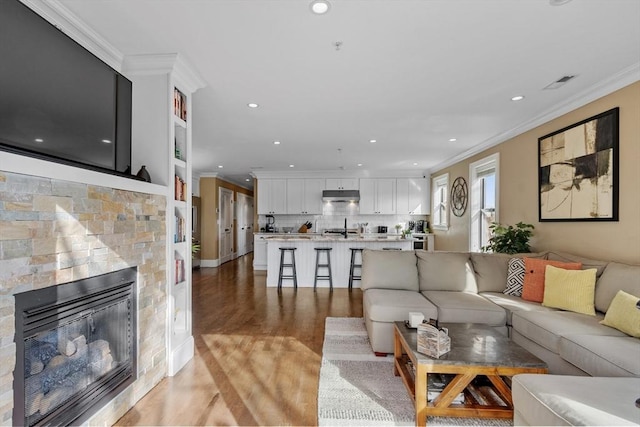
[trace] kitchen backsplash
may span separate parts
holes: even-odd
[[[367,223],[372,233],[376,232],[378,226],[388,226],[388,233],[396,233],[395,224],[402,224],[404,229],[410,220],[414,221],[421,220],[429,220],[429,216],[425,215],[360,215],[358,205],[346,203],[338,204],[325,204],[323,208],[323,215],[274,215],[274,224],[278,231],[282,232],[284,227],[293,227],[293,232],[297,232],[298,228],[305,222],[310,221],[313,225],[311,232],[321,232],[326,229],[336,228],[340,228],[344,227],[344,219],[347,218],[347,224],[348,228],[357,228],[359,224]],[[265,227],[266,221],[266,215],[259,215],[258,221],[260,229]]]

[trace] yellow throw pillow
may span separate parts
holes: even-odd
[[[600,323],[604,325],[612,327],[619,330],[624,333],[640,339],[640,310],[636,306],[640,298],[619,290],[610,305],[606,313],[605,317]]]
[[[561,309],[595,316],[595,309],[594,307],[595,295],[596,269],[578,270],[567,270],[549,265],[545,268],[544,294],[542,305],[549,307]]]

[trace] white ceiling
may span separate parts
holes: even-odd
[[[207,84],[193,97],[193,173],[214,173],[248,187],[249,171],[333,171],[337,174],[362,174],[414,170],[420,174],[505,139],[566,111],[596,93],[640,79],[640,0],[574,0],[563,6],[551,6],[548,0],[332,0],[330,13],[320,16],[311,14],[308,0],[58,0],[123,54],[178,53],[198,71]],[[543,87],[566,75],[578,76],[559,89],[543,91]],[[525,95],[524,101],[512,102],[513,95]],[[246,107],[251,101],[261,105],[256,110]]]

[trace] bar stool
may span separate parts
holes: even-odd
[[[295,261],[295,252],[296,248],[284,247],[279,248],[281,252],[279,272],[278,285],[278,290],[282,289],[282,281],[285,279],[293,279],[294,287],[297,290],[297,277]],[[291,260],[287,265],[285,262],[285,253],[289,252]],[[291,274],[287,275],[284,274],[284,268],[291,268]]]
[[[316,290],[318,280],[329,280],[330,286],[330,290],[333,291],[332,276],[330,256],[332,248],[314,248],[316,251],[316,261],[314,283],[314,293]],[[319,268],[328,268],[328,275],[319,275]],[[326,264],[321,264],[320,257],[322,253],[326,254]]]
[[[350,248],[351,254],[350,267],[349,280],[348,289],[352,289],[353,285],[353,281],[356,280],[361,281],[362,265],[362,252],[365,248]],[[355,263],[356,259],[356,254],[360,253],[360,263],[358,264]],[[355,269],[357,268],[361,269],[358,275],[355,274]]]

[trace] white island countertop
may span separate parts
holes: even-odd
[[[404,250],[413,250],[413,239],[401,239],[398,235],[391,238],[365,235],[345,238],[341,236],[306,236],[302,234],[282,235],[265,238],[267,245],[267,287],[277,287],[280,265],[281,248],[294,248],[298,287],[313,287],[314,283],[316,263],[316,253],[315,248],[332,248],[330,252],[333,283],[333,288],[348,288],[351,254],[351,248],[358,248],[380,250],[390,248]],[[317,288],[329,288],[329,280],[320,280],[317,284]],[[282,287],[293,287],[293,279],[284,279]],[[327,275],[327,269],[322,267],[318,275]],[[360,280],[356,280],[353,285],[354,289],[360,287]],[[291,275],[291,268],[286,268],[284,274]],[[287,253],[285,263],[290,263],[289,253]],[[323,254],[320,263],[325,264],[326,260]],[[357,264],[361,263],[359,254],[356,259]],[[361,275],[358,268],[355,275]]]

